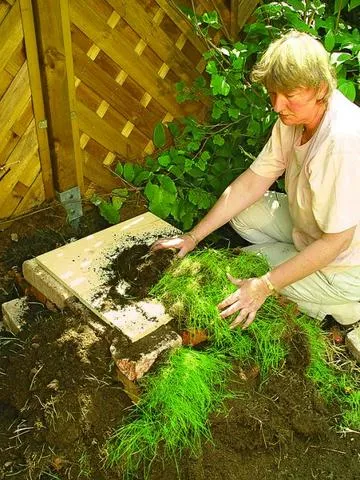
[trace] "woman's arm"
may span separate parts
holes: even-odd
[[[291,284],[296,282],[325,267],[350,246],[356,228],[356,226],[339,233],[324,233],[322,237],[307,247],[292,258],[274,268],[267,276],[274,288],[278,291]],[[239,287],[234,293],[229,296],[217,306],[221,311],[222,318],[226,318],[230,315],[239,311],[238,315],[231,325],[231,328],[242,325],[242,328],[247,328],[254,319],[257,311],[264,302],[267,297],[272,293],[263,277],[244,280],[231,278],[229,280]]]
[[[191,232],[195,237],[199,241],[226,223],[235,216],[260,199],[274,182],[277,178],[270,178],[258,175],[249,168],[229,185],[212,208],[200,222],[193,228]]]
[[[283,288],[325,267],[350,246],[355,232],[356,226],[339,233],[325,233],[317,240],[300,252],[294,257],[273,269],[269,274],[269,278],[275,289],[279,291]]]
[[[181,236],[169,239],[161,239],[155,242],[151,248],[153,251],[166,248],[173,248],[179,250],[178,255],[180,258],[185,256],[189,252],[194,249],[199,242],[212,232],[226,223],[232,218],[261,198],[277,178],[269,178],[261,176],[255,173],[249,168],[228,186],[212,208],[202,220],[193,228],[191,232]]]

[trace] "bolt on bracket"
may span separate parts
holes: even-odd
[[[82,205],[81,195],[79,187],[75,187],[63,192],[56,192],[56,197],[64,207],[67,213],[67,220],[69,223],[78,224],[80,218],[83,214]]]

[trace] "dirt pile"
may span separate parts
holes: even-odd
[[[17,338],[1,332],[0,355],[0,479],[72,479],[116,480],[122,478],[117,470],[104,468],[104,443],[110,434],[127,416],[131,402],[113,376],[113,367],[109,350],[114,333],[105,326],[68,311],[50,312],[40,307]],[[267,383],[261,384],[256,367],[245,371],[241,365],[235,365],[230,387],[238,393],[238,397],[227,402],[225,409],[210,419],[214,442],[205,444],[199,458],[190,458],[185,454],[177,459],[177,463],[162,461],[161,454],[153,464],[151,480],[214,480],[313,479],[354,480],[359,478],[360,433],[356,432],[336,433],[333,427],[337,410],[325,405],[305,378],[302,366],[307,363],[306,350],[301,337],[295,334],[289,343],[291,349],[287,364],[281,374],[273,376]],[[75,233],[69,231],[61,215],[55,214],[48,229],[49,216],[23,221],[21,225],[0,233],[0,272],[4,275],[0,291],[2,302],[18,295],[13,278],[6,273],[13,267],[21,267],[21,262],[53,247],[53,243],[66,242]],[[98,223],[92,221],[85,234],[104,228],[101,218]],[[9,238],[12,231],[18,232],[19,242],[12,242]],[[129,258],[129,266],[137,264],[135,258]],[[46,243],[39,233],[46,230]],[[138,277],[128,283],[138,284]],[[140,472],[137,478],[142,480],[145,476]]]

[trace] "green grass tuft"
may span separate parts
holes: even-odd
[[[152,290],[151,294],[161,300],[171,315],[186,322],[185,328],[206,329],[216,348],[238,359],[259,364],[262,376],[266,376],[270,369],[278,369],[286,356],[287,350],[282,341],[282,337],[286,328],[286,307],[281,307],[274,297],[269,297],[258,313],[257,319],[246,332],[239,329],[229,330],[229,321],[222,319],[216,305],[237,288],[229,282],[226,272],[237,278],[247,278],[264,275],[270,267],[264,257],[251,252],[236,252],[226,249],[221,250],[207,249],[193,252],[183,260],[175,263]]]
[[[285,363],[291,345],[306,337],[307,345],[299,344],[300,348],[304,348],[304,363],[309,362],[306,372],[308,379],[316,385],[325,402],[337,402],[343,413],[341,427],[360,428],[360,400],[359,383],[352,372],[345,371],[334,363],[329,361],[329,342],[318,323],[305,315],[299,315],[293,304],[284,303],[272,296],[267,299],[257,314],[256,319],[246,330],[236,329],[230,331],[229,324],[231,320],[222,320],[216,305],[237,288],[227,280],[226,271],[238,278],[260,277],[270,268],[262,256],[252,253],[207,249],[193,252],[182,260],[176,261],[150,293],[161,301],[172,316],[182,322],[181,328],[206,330],[212,342],[212,347],[202,351],[185,348],[181,348],[171,353],[168,360],[156,374],[150,375],[143,382],[145,393],[131,415],[128,423],[118,429],[107,444],[108,460],[109,465],[121,464],[125,475],[129,477],[143,467],[143,478],[147,478],[152,460],[159,454],[175,458],[185,451],[195,454],[199,452],[202,440],[211,440],[208,418],[210,413],[216,410],[230,393],[225,389],[234,358],[245,365],[255,364],[259,366],[262,381],[266,380],[270,374],[279,372]]]
[[[149,375],[144,382],[145,392],[136,408],[136,415],[131,422],[123,426],[112,436],[107,446],[109,465],[121,463],[126,473],[130,474],[138,470],[141,465],[148,464],[154,459],[161,443],[165,456],[174,457],[181,454],[185,449],[195,454],[199,452],[203,439],[211,440],[211,435],[208,420],[209,414],[218,408],[226,397],[230,395],[225,388],[227,377],[232,367],[221,354],[212,352],[198,352],[192,349],[180,348],[171,353],[167,362],[157,375]]]
[[[342,414],[340,421],[340,428],[348,427],[355,428],[360,428],[360,381],[349,371],[344,370],[329,361],[329,351],[330,345],[324,333],[315,320],[304,315],[296,319],[297,323],[306,334],[310,349],[310,362],[306,373],[308,377],[317,387],[322,398],[328,403],[337,402],[341,408]]]
[[[186,327],[197,329],[206,329],[215,346],[220,347],[231,343],[231,332],[228,327],[228,321],[223,320],[220,316],[217,306],[224,298],[234,292],[236,288],[226,277],[226,271],[235,277],[246,278],[263,275],[269,268],[264,258],[253,253],[236,253],[227,249],[218,250],[208,249],[193,252],[182,260],[176,261],[173,265],[157,284],[153,288],[150,293],[161,300],[172,316],[176,319],[182,320],[186,319]]]

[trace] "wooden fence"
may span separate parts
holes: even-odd
[[[141,162],[145,155],[153,152],[152,135],[154,125],[159,121],[165,122],[190,113],[200,116],[206,112],[206,104],[180,104],[176,102],[175,84],[181,79],[189,83],[203,72],[204,66],[202,55],[206,46],[193,31],[192,25],[176,7],[176,1],[165,0],[0,0],[0,219],[15,218],[47,200],[77,190],[81,196],[86,196],[95,190],[111,191],[118,183],[111,172],[111,165],[118,160]],[[178,2],[196,8],[197,13],[216,9],[224,21],[223,34],[233,38],[258,2],[253,0],[186,0]]]

